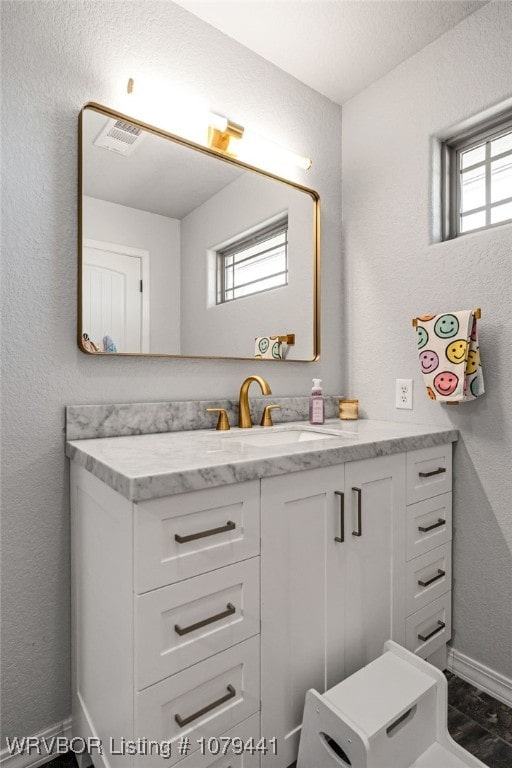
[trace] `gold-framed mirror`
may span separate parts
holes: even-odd
[[[319,238],[319,196],[315,191],[247,165],[217,151],[189,142],[96,103],[85,104],[79,118],[78,346],[85,353],[107,357],[112,354],[205,358],[265,359],[308,362],[319,357],[319,291],[320,269]]]

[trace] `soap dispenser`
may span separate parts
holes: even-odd
[[[313,379],[313,386],[311,392],[309,403],[309,424],[316,425],[324,424],[325,418],[325,403],[322,391],[322,379]]]

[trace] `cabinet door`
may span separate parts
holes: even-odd
[[[335,493],[343,491],[344,465],[294,473],[262,480],[261,525],[262,529],[261,574],[262,737],[277,737],[277,756],[262,758],[262,765],[272,764],[272,768],[285,768],[296,759],[306,691],[311,687],[322,693],[343,678],[343,552],[346,544],[336,541],[340,536],[340,517],[342,497]]]
[[[347,463],[345,467],[346,543],[345,600],[345,674],[347,677],[382,654],[384,641],[391,638],[404,645],[405,640],[405,605],[404,582],[405,544],[405,454],[380,457]]]

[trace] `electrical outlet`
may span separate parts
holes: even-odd
[[[413,379],[396,379],[396,409],[413,409]]]

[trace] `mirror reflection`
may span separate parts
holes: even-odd
[[[313,360],[317,354],[316,291],[318,255],[316,251],[318,198],[315,192],[251,169],[211,152],[153,132],[106,109],[95,106],[82,110],[80,297],[79,339],[82,350],[99,354],[125,353],[204,357],[260,357],[277,360]]]

